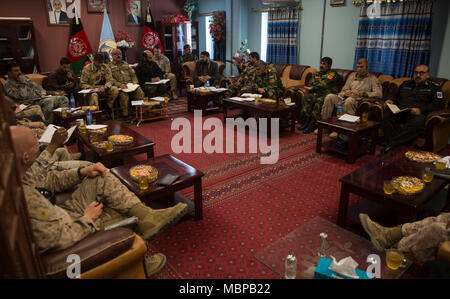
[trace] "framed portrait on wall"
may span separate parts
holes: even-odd
[[[140,25],[142,22],[142,17],[141,10],[142,12],[141,6],[142,8],[141,3],[143,1],[137,0],[124,0],[125,4],[126,18],[126,24],[129,25]]]
[[[55,25],[56,26],[68,26],[69,24],[69,19],[67,11],[67,4],[66,0],[44,0],[46,5],[47,14],[48,20],[48,25],[51,26]]]
[[[344,6],[345,4],[345,0],[330,0],[330,5],[333,6]]]
[[[103,13],[104,9],[106,8],[107,11],[109,11],[108,6],[108,1],[106,0],[86,0],[87,2],[87,12],[90,13]]]

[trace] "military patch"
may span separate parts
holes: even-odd
[[[47,209],[39,208],[38,210],[37,208],[36,214],[36,218],[40,220],[48,220],[49,218],[49,211]]]
[[[437,92],[437,98],[439,99],[443,99],[443,92]]]

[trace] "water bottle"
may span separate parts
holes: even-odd
[[[297,258],[291,253],[286,257],[285,264],[285,278],[288,279],[294,279],[296,278],[297,266]]]
[[[87,125],[92,125],[92,114],[90,108],[88,108],[87,111],[86,115],[86,119]]]
[[[342,99],[339,99],[338,102],[337,111],[337,115],[338,117],[342,116],[343,112],[342,101]]]
[[[207,80],[206,85],[206,87],[210,87],[210,82],[211,81]]]
[[[76,106],[75,97],[74,99],[73,93],[70,93],[70,100],[71,108],[75,108]]]

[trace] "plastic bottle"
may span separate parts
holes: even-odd
[[[288,279],[294,279],[296,278],[297,266],[297,258],[291,253],[286,257],[285,264],[285,278]]]
[[[340,99],[338,100],[337,109],[337,116],[339,117],[343,115],[343,112],[342,99]]]
[[[206,87],[210,87],[210,82],[211,81],[207,80],[206,85]]]
[[[90,108],[88,108],[86,114],[86,119],[87,125],[92,125],[92,114]]]
[[[74,99],[73,93],[70,93],[70,102],[71,108],[75,108],[76,106],[75,97]]]

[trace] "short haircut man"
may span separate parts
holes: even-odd
[[[330,66],[332,66],[333,60],[329,57],[323,57],[321,60],[321,62],[325,62]]]
[[[248,55],[251,57],[257,60],[260,60],[260,56],[259,53],[255,52],[252,52]]]
[[[205,56],[209,58],[210,56],[209,52],[205,51],[204,51],[199,54]]]
[[[186,49],[190,49],[192,47],[188,44],[184,45],[183,49],[186,50]]]

